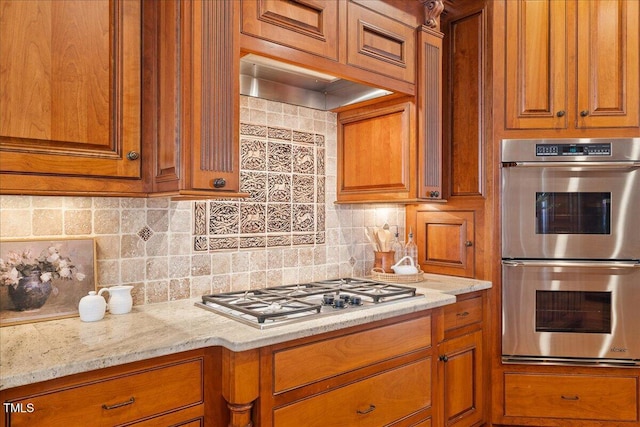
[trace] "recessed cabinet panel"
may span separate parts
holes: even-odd
[[[342,112],[338,116],[338,201],[359,200],[391,200],[407,198],[415,191],[415,185],[410,178],[415,175],[415,167],[411,161],[415,154],[415,133],[412,115],[414,111],[413,103],[394,101],[371,107]]]
[[[439,346],[441,375],[443,379],[444,393],[444,418],[446,426],[466,426],[475,425],[483,420],[483,383],[482,330],[446,341]]]
[[[242,20],[241,29],[243,33],[271,41],[303,51],[336,60],[338,59],[338,0],[321,1],[317,0],[242,0]]]
[[[446,61],[443,65],[443,71],[447,77],[442,81],[445,86],[444,108],[443,150],[445,154],[444,174],[450,196],[477,196],[483,194],[485,130],[484,123],[485,115],[483,110],[489,97],[485,76],[488,53],[485,46],[487,34],[487,11],[483,8],[448,22],[444,33],[451,35],[444,40],[444,46]]]
[[[474,213],[465,211],[429,212],[422,211],[417,213],[417,240],[419,244],[420,263],[423,271],[441,274],[449,274],[458,276],[473,277],[474,271]]]
[[[348,23],[347,60],[348,64],[357,66],[398,79],[413,83],[415,82],[415,29],[411,26],[375,12],[353,3],[348,3]]]
[[[141,70],[141,1],[99,0],[64,2],[38,1],[4,1],[0,1],[0,105],[0,170],[4,173],[14,173],[34,176],[40,174],[84,177],[141,178],[140,146]],[[3,177],[3,188],[14,184]],[[55,180],[48,179],[51,187]],[[30,185],[22,183],[28,191]]]
[[[566,48],[567,42],[566,25],[567,5],[565,1],[550,1],[525,0],[521,1],[507,2],[506,77],[506,116],[505,120],[506,128],[567,128],[567,89],[568,79]]]
[[[640,126],[639,78],[640,74],[638,61],[639,43],[639,2],[623,0],[614,1],[590,0],[577,2],[577,37],[578,43],[577,66],[577,103],[575,108],[578,113],[576,127],[611,127]]]

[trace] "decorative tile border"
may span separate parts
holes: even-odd
[[[194,203],[194,250],[199,252],[247,248],[325,244],[325,135],[291,129],[245,123],[240,124],[240,161],[241,191],[248,193],[249,197],[245,199],[228,199]]]

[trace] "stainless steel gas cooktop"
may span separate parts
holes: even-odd
[[[416,288],[395,284],[355,278],[341,278],[300,284],[279,286],[260,289],[206,295],[202,297],[202,302],[196,302],[196,306],[200,307],[260,329],[296,322],[309,320],[323,316],[332,315],[413,298],[423,298],[422,294],[416,294]]]

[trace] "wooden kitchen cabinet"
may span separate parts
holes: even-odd
[[[371,6],[371,2],[365,2],[361,5],[353,2],[347,2],[347,64],[378,73],[413,84],[416,76],[416,45],[415,26],[377,12],[364,6]]]
[[[239,22],[240,16],[239,1],[188,1],[145,2],[146,30],[145,61],[152,65],[148,67],[145,82],[145,120],[144,133],[153,153],[148,166],[152,177],[151,194],[191,198],[206,197],[241,197],[239,177]]]
[[[475,277],[475,211],[424,211],[418,210],[415,215],[417,224],[416,241],[418,245],[419,261],[423,271],[429,273],[446,274],[471,278]]]
[[[368,85],[408,95],[415,95],[416,67],[416,46],[415,31],[419,26],[422,10],[421,2],[388,2],[376,0],[331,0],[327,1],[313,0],[242,0],[241,7],[240,45],[243,52],[261,55]]]
[[[416,160],[415,105],[409,98],[384,102],[373,106],[360,107],[339,113],[337,118],[338,124],[338,178],[337,201],[342,202],[375,201],[400,201],[416,197]]]
[[[441,426],[469,427],[483,424],[486,417],[484,394],[486,371],[483,344],[484,292],[478,292],[457,297],[459,301],[449,306],[444,306],[444,339],[438,344],[437,355],[436,386],[434,390],[436,413],[434,417],[435,424]]]
[[[241,32],[248,35],[270,41],[299,50],[337,61],[339,41],[338,0],[324,1],[316,0],[304,1],[264,0],[242,0],[242,9]]]
[[[141,195],[143,190],[142,164],[144,153],[141,148],[141,138],[142,2],[138,0],[84,0],[66,2],[1,0],[0,5],[0,125],[0,191],[4,194],[102,194]]]
[[[505,90],[506,108],[505,121],[506,129],[551,129],[562,130],[600,128],[636,128],[640,126],[640,94],[638,53],[639,49],[639,2],[632,1],[568,0],[524,0],[506,2],[506,82]]]
[[[535,422],[569,422],[569,420],[578,420],[607,422],[615,426],[638,425],[638,376],[572,375],[568,374],[560,375],[507,372],[504,374],[505,400],[504,413],[506,417],[513,417],[514,423],[519,423],[524,417]],[[541,425],[559,425],[546,423]]]
[[[187,352],[66,377],[7,390],[0,391],[1,399],[5,407],[2,427],[72,425],[84,422],[95,426],[130,425],[149,426],[156,425],[205,426],[205,417],[224,418],[221,407],[222,401],[219,387],[213,386],[204,371],[213,371],[215,357],[211,350],[196,350]],[[7,406],[16,410],[6,411]]]
[[[336,332],[271,346],[261,349],[261,377],[259,411],[261,425],[341,426],[346,425],[430,425],[432,390],[432,316],[423,313],[410,315]]]

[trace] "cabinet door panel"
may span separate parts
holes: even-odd
[[[406,198],[415,191],[415,185],[410,178],[415,175],[415,166],[411,161],[415,153],[415,132],[413,128],[413,104],[409,102],[398,103],[394,102],[374,108],[361,108],[339,114],[338,119],[338,200],[342,201],[367,199],[374,200]]]
[[[411,83],[415,83],[415,35],[413,27],[387,17],[353,3],[348,3],[348,23],[347,60],[348,64],[353,65]]]
[[[439,347],[440,357],[440,372],[444,387],[444,418],[446,426],[454,426],[460,421],[460,425],[473,425],[482,419],[483,398],[482,363],[482,331],[446,341]],[[444,355],[446,361],[441,360]]]
[[[474,249],[473,245],[474,235],[474,213],[469,211],[429,212],[423,212],[417,213],[417,241],[419,245],[419,261],[422,267],[423,271],[431,273],[448,274],[459,276],[474,277]]]
[[[506,69],[506,90],[505,94],[506,108],[505,124],[507,129],[558,128],[567,128],[567,87],[566,30],[565,26],[566,16],[566,2],[545,0],[506,1],[507,12]]]
[[[639,71],[638,59],[639,45],[639,3],[634,1],[618,0],[578,0],[577,17],[578,50],[577,61],[577,120],[576,127],[617,127],[640,126],[639,110],[640,106]]]
[[[242,32],[251,35],[331,59],[338,60],[338,33],[339,29],[338,20],[338,4],[336,0],[325,1],[311,0],[242,0]]]
[[[135,178],[141,177],[140,161],[127,159],[127,153],[140,151],[141,6],[139,1],[97,0],[81,0],[62,2],[40,1],[19,2],[2,0],[0,4],[0,110],[0,168],[3,172]]]

